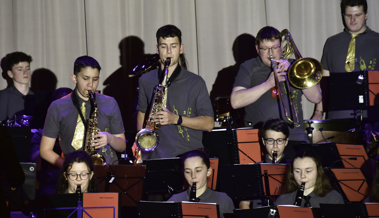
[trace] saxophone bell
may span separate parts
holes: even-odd
[[[157,147],[159,143],[159,137],[155,130],[157,130],[162,126],[159,122],[154,119],[156,113],[163,110],[163,107],[165,103],[166,82],[168,75],[169,66],[171,62],[171,58],[167,58],[164,61],[164,74],[163,78],[161,78],[159,83],[157,87],[155,87],[154,92],[154,96],[152,100],[151,105],[150,112],[146,122],[145,128],[140,130],[137,134],[135,138],[136,145],[138,149],[147,152],[153,151]],[[142,158],[140,161],[142,162]]]

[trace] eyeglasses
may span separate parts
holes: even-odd
[[[79,176],[81,180],[84,180],[88,179],[89,173],[83,173],[79,174],[73,173],[68,173],[68,178],[73,181],[77,180],[78,176]]]
[[[275,141],[277,144],[277,145],[281,145],[285,143],[284,142],[288,139],[286,138],[279,138],[275,140],[271,138],[266,138],[268,139],[264,139],[267,145],[273,145]]]
[[[266,53],[270,52],[268,51],[271,50],[274,52],[275,52],[279,51],[280,47],[280,45],[278,46],[274,46],[270,48],[259,48],[261,52]]]

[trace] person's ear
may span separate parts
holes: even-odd
[[[13,74],[12,71],[8,70],[7,73],[10,78],[13,78]]]
[[[265,145],[265,141],[263,137],[262,136],[262,141],[263,145]]]
[[[64,176],[66,180],[68,180],[67,175],[66,171],[65,173],[64,171]]]
[[[77,79],[75,74],[72,74],[71,76],[71,80],[74,81],[72,82],[76,84],[77,83]]]
[[[90,175],[90,180],[91,180],[94,174],[93,170]]]
[[[211,174],[213,169],[212,168],[211,166],[207,171],[207,176],[208,178]]]
[[[185,45],[181,44],[180,49],[180,54],[183,54],[184,50],[184,46]]]

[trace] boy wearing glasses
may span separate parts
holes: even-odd
[[[271,119],[266,121],[263,125],[261,129],[262,143],[265,148],[266,152],[265,157],[261,163],[287,164],[291,164],[291,159],[284,158],[284,151],[288,143],[289,129],[287,123],[280,119]],[[251,201],[241,201],[239,204],[239,208],[242,209],[258,208],[263,206],[264,198],[258,198]],[[276,155],[273,155],[275,151]]]
[[[272,119],[266,121],[261,129],[262,133],[262,143],[265,148],[266,152],[265,157],[262,162],[265,163],[273,163],[277,164],[280,163],[289,164],[292,160],[284,158],[284,150],[288,143],[289,131],[288,125],[283,120],[279,119]],[[276,155],[273,154],[276,153]]]
[[[276,86],[272,66],[272,61],[277,65],[277,73],[281,91],[286,105],[289,116],[292,120],[297,120],[292,112],[292,108],[287,108],[291,105],[287,96],[287,91],[282,83],[285,79],[288,70],[294,60],[281,59],[282,53],[282,37],[280,32],[276,29],[267,25],[259,31],[256,37],[256,49],[258,54],[257,58],[250,59],[242,64],[236,77],[231,96],[231,104],[234,109],[245,107],[245,126],[249,126],[255,128],[260,128],[265,120],[272,118],[286,119],[285,113],[281,105],[280,99],[277,99],[272,96],[272,88]],[[316,85],[310,88],[301,90],[294,87],[290,83],[291,89],[291,93],[293,97],[294,105],[297,111],[300,126],[291,125],[289,130],[290,134],[289,141],[308,142],[304,129],[303,113],[301,100],[303,94],[311,103],[319,103],[322,97],[320,87]],[[274,58],[271,62],[270,57]]]

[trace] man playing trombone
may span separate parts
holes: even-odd
[[[264,121],[268,119],[279,118],[284,120],[290,124],[290,134],[289,138],[291,141],[308,142],[303,126],[302,97],[303,93],[307,99],[313,103],[319,103],[322,99],[320,87],[317,84],[303,89],[295,88],[291,83],[289,92],[292,94],[292,100],[287,95],[287,90],[283,82],[286,78],[287,72],[290,68],[291,64],[294,60],[281,59],[283,50],[282,35],[278,30],[270,26],[266,26],[259,31],[256,37],[256,49],[259,57],[246,61],[241,65],[233,86],[233,90],[231,96],[231,104],[234,109],[245,107],[245,125],[255,128],[260,128]],[[278,81],[280,89],[271,90],[276,86],[276,80]],[[277,98],[276,93],[282,93],[282,98]],[[273,70],[274,68],[277,75],[276,79]],[[284,109],[282,102],[284,102]]]

